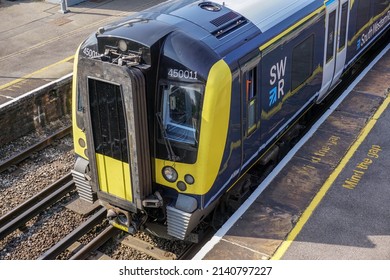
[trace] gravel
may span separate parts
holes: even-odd
[[[6,213],[70,172],[74,163],[73,144],[71,136],[67,136],[57,140],[50,146],[43,150],[32,155],[17,166],[0,173],[0,217]],[[71,193],[44,212],[30,220],[22,229],[10,234],[0,241],[0,259],[15,259],[26,260],[38,258],[40,255],[79,225],[85,218],[63,207],[68,203],[77,197],[77,193]],[[0,153],[2,161],[14,155],[18,152],[54,133],[54,131],[63,126],[68,125],[68,120],[54,123],[39,133],[33,133],[0,148]]]
[[[0,161],[3,161],[11,157],[21,151],[40,141],[45,139],[49,136],[53,134],[57,131],[71,125],[71,121],[69,117],[64,117],[63,119],[55,121],[47,125],[44,129],[37,131],[31,133],[6,144],[0,143]]]
[[[3,240],[0,243],[0,259],[11,260],[32,260],[37,258],[53,246],[65,236],[71,232],[81,224],[86,219],[63,207],[64,204],[72,200],[72,195],[64,198],[47,212],[42,213],[27,223],[25,229],[22,231],[19,230],[9,235]]]
[[[74,163],[74,156],[72,150],[72,140],[70,136],[55,141],[54,146],[51,146],[40,152],[32,155],[32,156],[11,170],[0,173],[0,215],[3,215],[27,199],[31,197],[71,171]]]
[[[153,260],[153,258],[148,255],[139,252],[120,243],[121,238],[124,232],[117,237],[113,240],[106,243],[99,251],[109,256],[110,258],[120,260]],[[180,241],[176,241],[168,240],[149,235],[143,232],[138,232],[133,236],[148,243],[152,246],[172,253],[178,256],[187,246],[188,244],[184,242]]]

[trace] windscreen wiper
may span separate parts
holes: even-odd
[[[175,161],[179,159],[179,157],[175,155],[175,154],[172,148],[169,138],[167,137],[166,130],[163,125],[162,119],[161,112],[157,112],[159,113],[156,113],[156,116],[160,129],[164,143],[165,146],[168,154],[168,159],[172,161]]]

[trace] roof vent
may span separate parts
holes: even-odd
[[[213,12],[217,12],[221,10],[222,9],[221,6],[215,3],[209,2],[203,2],[199,4],[199,7],[205,10]]]
[[[211,33],[218,38],[220,38],[226,35],[247,23],[247,19],[236,13],[232,11],[229,12],[209,22],[218,28]]]
[[[232,11],[231,11],[209,22],[215,25],[213,26],[219,27],[227,23],[232,21],[233,20],[238,18],[241,17],[241,16],[236,13]]]

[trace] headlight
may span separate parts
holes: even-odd
[[[178,176],[177,172],[173,167],[167,166],[162,169],[162,174],[164,178],[168,181],[173,183],[174,182],[177,180]]]

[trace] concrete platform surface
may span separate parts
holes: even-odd
[[[64,14],[61,12],[60,5],[46,1],[22,0],[11,1],[5,0],[0,0],[0,105],[18,96],[49,82],[57,79],[71,72],[73,64],[73,56],[80,43],[90,34],[96,31],[99,27],[141,10],[151,7],[163,1],[159,0],[94,0],[86,1],[74,6],[68,7],[69,12]]]

